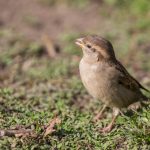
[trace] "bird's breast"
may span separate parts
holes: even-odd
[[[93,97],[103,99],[107,94],[112,84],[112,80],[109,80],[110,77],[111,79],[110,69],[108,72],[107,70],[109,69],[107,65],[107,64],[102,63],[98,63],[90,64],[86,62],[82,59],[80,62],[79,68],[80,72],[81,79],[85,87],[88,91]]]

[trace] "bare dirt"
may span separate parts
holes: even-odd
[[[100,26],[101,16],[99,10],[97,9],[99,6],[96,2],[92,3],[89,8],[74,8],[71,6],[69,7],[64,4],[63,3],[58,5],[58,4],[50,6],[47,6],[36,0],[4,0],[0,0],[0,27],[7,27],[12,29],[23,35],[27,36],[30,39],[36,40],[40,39],[42,34],[45,33],[49,35],[53,38],[57,38],[60,34],[64,33],[73,32],[87,32],[96,30],[101,27]]]

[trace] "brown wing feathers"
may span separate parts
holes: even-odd
[[[123,74],[120,78],[120,82],[119,80],[120,84],[122,81],[122,85],[123,83],[125,87],[126,85],[126,87],[131,89],[132,90],[136,90],[141,88],[142,89],[148,92],[150,92],[150,91],[142,86],[137,80],[133,78],[121,64],[119,61],[116,63],[116,68],[121,72],[124,74],[124,76]]]

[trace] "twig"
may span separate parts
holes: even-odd
[[[0,137],[7,136],[12,137],[16,137],[29,136],[34,137],[37,135],[32,131],[34,130],[28,129],[21,129],[17,130],[10,129],[6,130],[0,130]]]

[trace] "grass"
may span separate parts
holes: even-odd
[[[7,29],[4,29],[0,31],[0,37],[6,41],[3,44],[0,56],[0,129],[9,129],[14,128],[19,125],[27,126],[35,132],[37,136],[12,137],[2,136],[0,138],[0,149],[4,150],[11,149],[20,150],[33,149],[49,150],[47,149],[58,150],[70,149],[105,150],[122,150],[126,149],[131,150],[146,150],[150,149],[150,104],[144,107],[136,113],[128,111],[124,116],[119,116],[116,121],[115,127],[113,128],[112,132],[105,134],[100,133],[99,130],[110,122],[110,117],[111,113],[109,109],[106,114],[107,118],[93,123],[92,119],[102,105],[99,100],[95,100],[89,96],[82,84],[79,76],[78,65],[82,53],[75,47],[74,42],[75,38],[80,36],[83,33],[69,33],[61,34],[59,38],[60,43],[63,43],[61,51],[56,58],[49,58],[46,53],[46,50],[40,43],[29,41],[22,36],[11,30]],[[147,87],[150,87],[148,74],[150,70],[149,55],[149,19],[148,14],[149,14],[147,2],[146,0],[142,2],[139,0],[126,3],[124,0],[120,5],[120,1],[114,0],[107,0],[101,4],[105,7],[111,7],[115,12],[110,19],[113,27],[117,27],[111,32],[107,32],[104,35],[113,42],[117,55],[133,75],[138,77]],[[60,118],[61,123],[54,126],[55,131],[45,137],[43,135],[44,130],[43,126],[47,126],[52,119],[58,117]],[[72,7],[89,5],[86,3],[78,1],[74,5],[72,2]],[[29,16],[26,21],[31,25],[38,22]],[[102,9],[104,15],[103,20],[108,19],[109,12],[106,13],[106,9]],[[49,1],[45,0],[44,4],[51,5],[55,1]],[[128,6],[130,14],[125,13],[126,6]],[[135,24],[131,23],[133,17],[135,20]],[[150,94],[146,93],[145,94],[150,97]],[[96,31],[99,33],[104,31]],[[111,31],[112,27],[108,29]],[[141,17],[143,17],[141,22]]]
[[[1,89],[0,93],[1,95],[1,112],[0,116],[1,120],[0,125],[1,128],[10,128],[17,125],[32,125],[32,127],[36,132],[40,136],[42,133],[42,126],[48,124],[49,120],[56,116],[56,115],[60,117],[61,121],[60,125],[56,126],[56,130],[53,134],[48,136],[45,138],[41,137],[39,139],[35,138],[11,138],[5,137],[1,138],[0,147],[2,149],[9,149],[14,147],[17,149],[32,149],[36,148],[43,149],[82,149],[117,149],[115,148],[122,149],[120,148],[127,149],[149,149],[150,139],[150,125],[149,121],[150,117],[149,106],[147,108],[143,108],[138,114],[127,115],[125,116],[121,116],[117,119],[115,128],[110,133],[106,134],[101,134],[99,131],[100,128],[106,125],[109,121],[109,119],[105,119],[94,124],[92,120],[93,115],[92,108],[96,107],[97,104],[92,104],[90,108],[85,110],[81,111],[77,106],[71,105],[70,101],[73,101],[72,97],[75,91],[72,91],[68,89],[53,92],[50,94],[47,89],[40,89],[46,94],[39,95],[41,94],[35,95],[35,93],[26,93],[26,95],[19,95],[21,91],[16,91],[16,92],[11,89]]]

